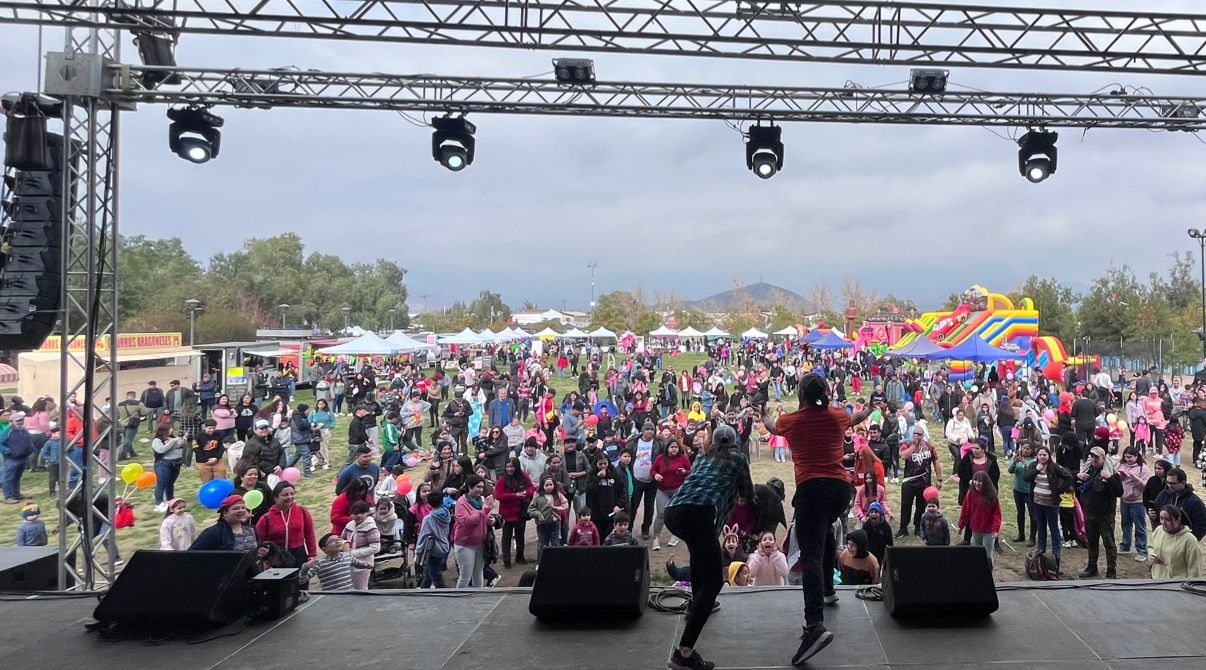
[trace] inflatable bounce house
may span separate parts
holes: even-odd
[[[1060,382],[1065,365],[1081,363],[1070,358],[1058,338],[1038,336],[1038,313],[1031,298],[1023,298],[1020,304],[1015,305],[1007,296],[990,292],[981,286],[974,285],[962,294],[960,303],[954,310],[922,313],[918,318],[906,320],[903,326],[904,333],[892,344],[893,348],[902,347],[920,337],[925,337],[945,348],[957,346],[968,338],[977,337],[996,347],[1028,354],[1027,365],[1040,368],[1046,377]],[[971,377],[975,373],[968,362],[954,361],[951,366],[951,377],[957,380]]]

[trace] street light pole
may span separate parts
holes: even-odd
[[[1189,236],[1198,241],[1200,248],[1201,282],[1200,287],[1200,303],[1202,310],[1202,329],[1201,334],[1203,359],[1206,360],[1206,230],[1191,229],[1188,230]]]
[[[344,317],[344,330],[346,331],[349,327],[349,316],[351,308],[347,306],[341,307]]]
[[[593,317],[593,310],[595,307],[595,271],[598,266],[598,262],[592,262],[587,265],[591,272],[591,291],[590,310]]]
[[[390,330],[392,334],[395,328],[395,314],[397,310],[394,308],[388,310],[390,321]]]
[[[189,346],[193,346],[195,343],[195,322],[196,314],[202,301],[191,297],[184,302],[188,306],[190,315],[189,328]]]
[[[283,303],[278,306],[281,311],[282,318],[281,319],[281,327],[283,331],[287,328],[286,324],[287,322],[286,317],[287,311],[291,305]]]

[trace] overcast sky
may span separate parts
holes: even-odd
[[[316,110],[215,110],[226,119],[220,158],[202,166],[187,163],[168,151],[165,108],[148,106],[123,117],[121,233],[180,237],[197,260],[239,247],[244,238],[295,231],[311,249],[337,254],[350,263],[387,256],[407,268],[411,308],[440,306],[489,288],[516,309],[526,300],[553,307],[585,308],[590,299],[589,262],[597,262],[598,293],[641,286],[694,299],[759,279],[805,294],[817,280],[838,289],[847,276],[874,290],[912,298],[928,309],[974,282],[1005,292],[1034,272],[1083,289],[1111,263],[1129,262],[1139,275],[1167,268],[1171,251],[1194,249],[1184,229],[1206,224],[1206,147],[1191,134],[1119,130],[1060,130],[1058,174],[1036,186],[1017,174],[1015,145],[981,128],[801,124],[784,127],[785,169],[771,180],[761,180],[745,169],[742,138],[720,121],[478,116],[475,164],[457,174],[444,169],[430,157],[430,132],[387,112]],[[551,52],[184,35],[177,50],[177,62],[184,66],[257,68],[289,65],[320,70],[522,77],[550,71]],[[599,80],[840,86],[848,79],[869,87],[907,81],[907,67],[855,67],[607,54],[594,54]],[[997,91],[1085,93],[1119,82],[1165,94],[1201,94],[1203,78],[955,69],[950,84]],[[27,26],[0,26],[0,91],[27,90],[34,86],[38,29]],[[45,29],[45,49],[61,49],[63,30]],[[1133,9],[1135,2],[1082,2],[1063,5]],[[1143,6],[1172,11],[1194,3],[1150,2]],[[137,52],[127,43],[123,59],[137,63]]]

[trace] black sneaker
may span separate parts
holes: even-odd
[[[791,660],[792,665],[797,666],[801,665],[817,654],[832,642],[835,636],[822,625],[818,625],[811,629],[805,627],[799,648]]]
[[[697,651],[693,651],[691,657],[683,657],[677,647],[673,652],[668,662],[668,668],[675,670],[712,670],[716,667],[714,663],[704,660]]]
[[[902,526],[894,535],[895,538],[903,538],[909,535],[907,526]]]
[[[1080,579],[1086,579],[1093,578],[1098,576],[1098,572],[1096,568],[1088,567],[1079,574]]]

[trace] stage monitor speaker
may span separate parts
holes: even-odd
[[[587,619],[610,620],[639,617],[643,613],[648,599],[649,583],[648,553],[645,547],[618,546],[614,547],[549,547],[544,550],[529,604],[530,613],[543,620]]]
[[[135,628],[147,628],[153,630],[178,629],[189,630],[227,625],[251,613],[252,605],[252,579],[256,573],[256,555],[252,552],[218,551],[163,551],[141,550],[134,553],[108,592],[94,611],[93,617],[100,622]]]
[[[273,568],[261,572],[252,579],[253,591],[253,600],[257,619],[270,620],[279,619],[295,609],[301,597],[299,578],[299,570],[295,568]]]
[[[57,582],[58,570],[57,547],[0,547],[0,592],[17,591],[55,591],[58,587]]]
[[[998,609],[999,604],[988,555],[982,546],[919,547],[888,547],[882,571],[882,586],[883,600],[889,613],[896,617],[964,617],[987,616]]]

